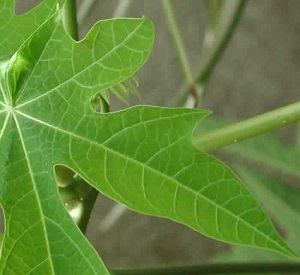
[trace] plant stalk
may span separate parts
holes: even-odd
[[[238,142],[258,135],[262,134],[271,130],[277,129],[290,124],[300,121],[300,101],[295,103],[294,103],[254,117],[247,119],[243,121],[232,124],[194,137],[193,142],[194,146],[203,151],[212,151]]]
[[[207,28],[206,26],[207,31],[213,35],[216,33],[218,24],[218,20],[223,2],[219,0],[206,0],[207,12]],[[205,42],[205,37],[204,40]],[[205,35],[206,37],[206,34]]]
[[[92,187],[86,182],[82,179],[82,181],[88,185],[86,189],[90,188],[89,192],[86,198],[82,201],[81,202],[82,208],[82,212],[77,223],[78,226],[84,234],[85,234],[89,220],[97,198],[99,193],[96,189]]]
[[[84,0],[86,1],[82,1],[81,5],[79,7],[77,15],[78,21],[79,26],[83,25],[89,17],[90,14],[93,10],[97,2],[99,2],[99,0]]]
[[[126,13],[130,7],[133,1],[134,0],[119,0],[119,2],[114,12],[113,16],[114,18],[119,17],[124,17]]]
[[[197,77],[195,81],[196,85],[203,87],[210,77],[228,45],[237,26],[240,19],[245,6],[247,0],[224,0],[222,3],[222,7],[219,13],[219,17],[214,36],[213,40],[209,49],[206,44],[203,46],[202,58],[200,61],[200,69]],[[188,99],[189,95],[189,86],[187,89],[179,92],[175,97],[168,105],[175,106],[183,106]],[[208,26],[209,29],[205,31],[210,33],[210,26]]]
[[[163,0],[163,5],[167,20],[174,43],[175,46],[178,54],[178,58],[181,65],[182,71],[188,86],[189,93],[193,98],[195,102],[195,106],[197,105],[198,97],[194,79],[190,63],[189,63],[184,43],[181,36],[172,5],[170,1],[171,0]]]
[[[183,275],[181,274],[190,275],[194,275],[199,274],[203,275],[214,274],[279,274],[290,274],[299,272],[300,268],[300,263],[290,263],[286,262],[280,263],[273,263],[250,263],[218,264],[206,264],[195,266],[171,267],[162,267],[144,268],[116,270],[112,270],[110,271],[112,275],[136,275],[140,274],[147,275]]]
[[[228,3],[224,2],[222,6],[222,11],[220,12],[219,19],[214,41],[212,45],[208,51],[203,52],[203,59],[201,63],[201,67],[199,75],[197,78],[197,83],[202,83],[206,81],[210,76],[216,65],[222,56],[230,41],[234,32],[235,31],[246,3],[246,0],[227,0]]]

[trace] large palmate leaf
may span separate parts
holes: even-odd
[[[189,226],[202,233],[217,239],[233,243],[256,246],[277,251],[290,256],[295,255],[281,239],[255,199],[231,170],[214,158],[198,151],[191,144],[191,135],[194,127],[208,112],[200,110],[171,109],[141,106],[109,114],[100,114],[93,111],[91,104],[92,96],[129,78],[143,65],[151,50],[154,36],[151,22],[146,19],[120,19],[103,21],[96,24],[83,41],[77,43],[65,34],[58,11],[18,46],[18,50],[5,61],[1,71],[0,94],[0,201],[5,213],[6,223],[0,266],[1,274],[107,274],[106,269],[95,252],[72,221],[60,200],[53,167],[58,164],[68,166],[93,186],[108,196],[125,204],[132,209],[148,214],[169,218]]]

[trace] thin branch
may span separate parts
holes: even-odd
[[[213,45],[209,49],[207,52],[203,52],[202,56],[201,67],[199,75],[197,78],[197,83],[202,83],[208,79],[216,65],[220,59],[224,52],[237,26],[243,10],[246,4],[246,0],[228,0],[223,3],[222,9],[219,16],[220,16]]]
[[[215,34],[217,32],[218,22],[219,17],[222,5],[225,2],[222,0],[206,0],[207,12],[207,27],[206,29]]]
[[[99,230],[101,233],[105,233],[109,231],[113,226],[127,210],[128,208],[121,204],[117,203],[111,208],[111,209],[107,215],[102,219],[100,224],[99,225]]]
[[[197,84],[203,87],[207,80],[208,80],[228,45],[237,26],[246,3],[246,0],[224,0],[219,16],[218,24],[216,33],[209,39],[211,46],[207,48],[207,43],[208,38],[206,37],[204,41],[202,56],[200,63],[201,66],[196,81]],[[189,86],[187,90],[183,90],[178,93],[175,97],[168,105],[183,106],[186,101],[189,95]],[[206,31],[206,36],[209,35]],[[209,29],[207,31],[211,33]]]
[[[262,134],[271,130],[277,129],[290,124],[300,121],[300,101],[281,108],[247,119],[243,121],[226,126],[220,128],[200,135],[193,138],[193,144],[198,148],[203,151],[212,151],[238,142],[258,135]]]
[[[99,0],[90,0],[86,0],[82,2],[78,10],[77,16],[78,20],[79,27],[80,26],[82,26],[86,21],[89,17],[90,13],[94,10],[95,4],[96,6],[97,1],[99,2]]]
[[[172,35],[173,41],[177,51],[179,61],[181,66],[182,72],[185,78],[187,85],[188,85],[189,93],[192,97],[194,100],[194,106],[196,106],[198,102],[198,96],[192,71],[190,63],[189,63],[185,47],[177,23],[173,8],[171,4],[170,0],[163,0],[163,5],[166,17],[170,31]]]
[[[119,3],[113,15],[113,17],[121,17],[125,16],[125,15],[127,12],[129,8],[133,1],[131,0],[119,0]]]

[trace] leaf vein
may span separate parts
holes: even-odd
[[[192,189],[190,189],[180,182],[165,174],[149,166],[146,167],[155,173],[167,178],[172,182],[177,184],[181,186],[181,188],[185,189],[188,191],[193,193],[197,196],[203,200],[208,202],[208,203],[213,205],[238,220],[242,223],[251,228],[258,234],[263,236],[267,239],[277,247],[279,246],[282,249],[290,253],[286,248],[272,239],[267,235],[263,232],[259,231],[256,227],[254,227],[246,221],[242,219],[236,214],[231,212],[227,209],[211,200],[211,199],[206,197],[200,193]],[[15,111],[25,117],[38,123],[56,130],[66,134],[83,141],[94,144],[96,146],[109,151],[114,154],[118,155],[122,158],[127,158],[124,155],[110,148],[106,147],[102,144],[89,140],[84,137],[65,130],[57,127],[46,122],[35,118],[23,113],[19,111]],[[134,159],[130,159],[131,161],[136,163],[140,165],[145,165]]]

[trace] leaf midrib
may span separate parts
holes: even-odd
[[[15,113],[8,113],[6,117],[4,125],[0,133],[0,140],[6,128],[7,122],[11,116],[12,116],[15,122],[16,126],[20,139],[24,154],[28,167],[28,169],[30,176],[33,188],[32,192],[35,194],[36,200],[38,203],[38,207],[40,211],[41,215],[40,214],[40,219],[37,223],[41,221],[45,234],[44,235],[46,245],[48,254],[48,257],[42,261],[39,265],[45,262],[45,261],[49,261],[50,268],[52,273],[50,274],[55,274],[53,260],[52,262],[51,251],[49,241],[47,233],[47,229],[45,221],[46,219],[51,222],[53,222],[56,226],[60,227],[63,232],[65,232],[66,237],[70,239],[71,241],[75,246],[79,252],[86,260],[94,271],[95,273],[93,274],[97,274],[96,270],[95,270],[93,265],[85,255],[83,255],[81,249],[79,249],[78,245],[74,242],[62,228],[62,227],[53,220],[44,215],[42,205],[41,207],[41,202],[39,197],[38,194],[37,188],[29,157],[27,154],[27,151],[23,136],[20,125]],[[34,269],[38,267],[36,266],[35,265]],[[8,258],[7,256],[6,261]]]
[[[281,251],[286,251],[286,254],[295,256],[292,252],[280,244],[276,242],[267,235],[259,230],[255,227],[250,224],[225,208],[217,204],[210,199],[192,189],[188,189],[185,185],[178,181],[149,166],[134,159],[130,158],[130,160],[139,164],[140,165],[145,166],[150,170],[151,170],[155,173],[159,174],[180,186],[184,189],[195,194],[195,195],[200,197],[204,200],[230,215],[237,219],[240,222],[244,224],[264,237],[268,240],[276,246],[274,247],[279,247]],[[125,156],[119,152],[115,151],[112,149],[104,146],[94,141],[89,140],[86,138],[63,129],[57,127],[44,121],[35,118],[20,111],[15,111],[20,115],[40,124],[61,132],[68,135],[91,144],[93,144],[98,147],[102,147],[102,149],[109,151],[114,154],[118,155],[123,158],[128,159],[130,157]],[[189,114],[181,114],[181,116],[185,116]],[[143,123],[150,122],[147,121]],[[267,248],[269,247],[264,247]]]
[[[25,158],[27,163],[28,169],[29,174],[31,179],[32,185],[38,206],[40,210],[41,215],[40,216],[40,220],[41,220],[44,231],[44,232],[48,232],[47,231],[45,220],[45,216],[43,212],[43,208],[42,208],[40,199],[38,195],[38,192],[31,165],[29,157],[27,153],[26,147],[20,126],[15,113],[13,113],[13,118],[15,122],[17,130],[19,135]],[[52,259],[50,256],[51,255],[51,251],[48,238],[46,233],[44,236],[47,249],[49,263],[52,274],[55,274],[54,269],[54,267]]]

